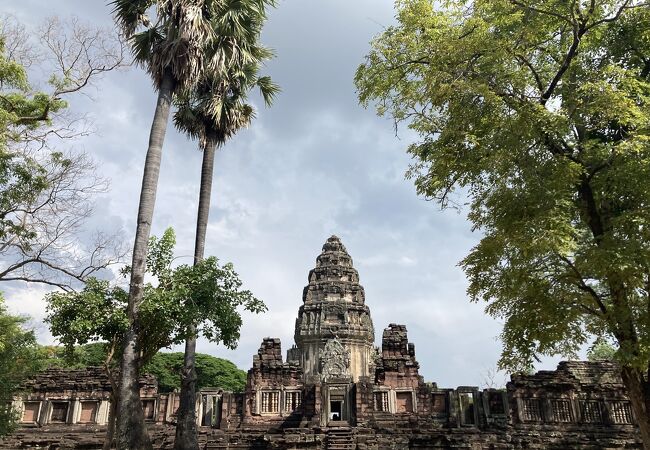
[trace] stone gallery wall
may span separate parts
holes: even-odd
[[[641,449],[635,418],[616,365],[606,362],[562,362],[555,371],[541,371],[533,375],[513,375],[505,389],[480,389],[471,385],[445,389],[422,379],[413,343],[409,343],[406,326],[391,323],[382,333],[381,349],[374,348],[374,327],[359,276],[346,249],[337,236],[331,236],[323,246],[314,269],[310,271],[295,325],[294,343],[284,362],[280,339],[265,338],[253,360],[244,393],[231,393],[207,388],[197,394],[197,417],[203,449],[280,449],[339,450],[462,449],[469,450],[552,449],[556,450]],[[106,372],[92,367],[84,371],[48,371],[27,382],[24,393],[13,402],[21,417],[21,430],[0,443],[0,449],[39,448],[45,449],[100,448],[108,416],[111,387]],[[177,393],[159,394],[154,379],[141,379],[142,405],[157,449],[170,448],[179,400]]]
[[[413,346],[408,344],[405,327],[391,324],[384,332],[381,355],[374,380],[366,376],[351,385],[355,413],[350,422],[320,425],[318,412],[321,408],[323,383],[303,383],[300,369],[296,364],[283,362],[279,340],[264,339],[249,373],[246,392],[240,394],[204,390],[199,395],[200,438],[204,449],[373,449],[563,449],[640,449],[634,417],[616,366],[607,362],[562,362],[555,371],[541,371],[533,375],[515,375],[505,390],[464,387],[444,389],[423,381],[419,374]],[[2,449],[36,448],[49,449],[80,448],[101,448],[110,393],[110,383],[101,368],[90,368],[82,371],[50,369],[24,385],[31,390],[15,402],[22,411],[22,426],[18,432],[0,443]],[[174,434],[176,394],[158,394],[155,379],[142,378],[141,393],[149,419],[149,427],[157,448],[168,448]],[[279,396],[261,395],[276,392]]]

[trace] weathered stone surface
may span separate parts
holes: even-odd
[[[381,351],[374,349],[374,329],[362,286],[349,254],[337,236],[327,240],[305,287],[296,322],[295,341],[283,361],[280,339],[264,338],[248,373],[245,393],[230,393],[219,390],[202,390],[197,397],[200,449],[384,450],[407,449],[430,450],[456,449],[473,450],[551,450],[641,449],[634,416],[616,365],[608,362],[561,362],[556,371],[541,371],[532,375],[515,375],[503,390],[472,387],[440,388],[434,383],[425,383],[405,326],[391,323],[383,332]],[[23,412],[24,423],[17,433],[0,442],[0,449],[38,448],[43,449],[92,449],[101,448],[111,386],[102,370],[91,368],[85,371],[49,370],[25,384],[27,393],[16,399],[15,406]],[[154,379],[141,379],[141,394],[153,442],[157,449],[172,448],[178,394],[159,394]]]
[[[303,290],[303,304],[299,309],[295,327],[295,339],[297,351],[289,350],[288,359],[299,359],[306,377],[323,375],[322,354],[329,340],[336,339],[344,344],[349,353],[349,374],[355,382],[362,376],[372,376],[374,330],[369,308],[365,303],[365,295],[363,287],[359,283],[359,276],[353,265],[352,259],[338,237],[332,235],[323,246],[322,252],[317,258],[316,267],[309,272],[309,283]]]

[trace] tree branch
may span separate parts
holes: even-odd
[[[573,41],[558,71],[551,81],[549,85],[540,98],[539,104],[546,105],[547,102],[553,94],[562,77],[569,67],[574,57],[576,56],[580,41],[586,30],[574,23],[573,32]]]
[[[619,19],[624,11],[633,9],[641,7],[645,7],[650,5],[649,3],[642,3],[634,5],[630,5],[631,0],[626,0],[623,4],[615,13],[612,17],[605,18],[597,21],[588,26],[587,29],[591,29],[604,23],[609,23],[614,22]]]
[[[538,73],[530,61],[522,55],[517,54],[513,53],[514,56],[528,68],[532,75],[534,79],[538,89],[540,95],[544,94],[544,87],[541,79]]]
[[[61,289],[66,292],[73,292],[74,290],[70,284],[62,282],[52,281],[45,279],[41,279],[33,277],[23,276],[18,277],[6,277],[1,280],[4,281],[22,281],[30,283],[44,284],[57,287]]]
[[[604,317],[608,315],[608,311],[606,306],[596,291],[584,281],[584,278],[580,272],[570,259],[559,253],[556,253],[556,256],[560,258],[570,269],[574,274],[578,282],[577,287],[581,290],[589,294],[594,301]]]
[[[524,3],[524,2],[517,0],[509,0],[514,5],[527,9],[527,10],[550,16],[558,18],[567,22],[571,24],[573,23],[571,19],[567,18],[567,17],[553,11],[544,10]]]

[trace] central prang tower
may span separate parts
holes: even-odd
[[[352,382],[357,382],[361,376],[374,377],[374,329],[369,309],[365,302],[364,288],[359,284],[359,276],[346,249],[337,236],[331,236],[323,246],[322,253],[317,257],[316,267],[309,272],[309,284],[303,289],[303,304],[299,309],[295,327],[295,338],[296,346],[288,351],[287,361],[297,361],[304,370],[305,381],[317,376],[323,381],[350,378]]]

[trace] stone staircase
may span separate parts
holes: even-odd
[[[325,450],[355,450],[356,448],[355,438],[350,427],[332,427],[327,430]]]

